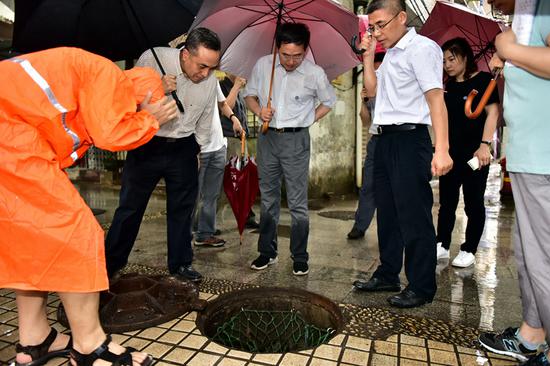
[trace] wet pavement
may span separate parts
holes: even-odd
[[[335,347],[322,346],[310,351],[261,358],[260,355],[229,356],[237,351],[228,350],[205,339],[199,347],[188,347],[183,335],[174,343],[165,342],[174,326],[186,321],[188,333],[201,338],[200,332],[190,325],[196,313],[189,313],[169,323],[149,330],[153,337],[144,331],[119,336],[127,340],[139,340],[139,349],[166,346],[160,364],[237,365],[255,364],[322,365],[342,364],[389,365],[514,365],[514,361],[476,350],[475,340],[480,330],[502,329],[521,322],[521,304],[511,240],[513,217],[513,202],[510,197],[500,198],[500,166],[493,164],[486,194],[487,218],[485,229],[476,257],[476,264],[466,269],[453,268],[447,259],[438,263],[438,291],[433,302],[420,308],[403,310],[390,307],[386,301],[387,293],[373,294],[356,292],[351,283],[358,278],[368,279],[378,264],[378,255],[375,219],[362,240],[350,241],[345,238],[352,225],[356,200],[343,197],[312,201],[310,214],[309,275],[300,277],[293,276],[288,239],[290,220],[288,209],[282,209],[279,232],[279,262],[263,271],[254,271],[249,268],[250,262],[257,257],[256,244],[258,234],[247,229],[241,246],[232,211],[222,194],[217,224],[227,244],[220,248],[195,247],[194,267],[206,277],[200,288],[202,297],[209,298],[235,289],[259,286],[297,287],[326,296],[340,305],[346,320],[343,334],[333,339],[330,344]],[[151,199],[127,268],[124,272],[166,273],[166,212],[164,195],[160,189]],[[108,228],[118,201],[118,187],[86,183],[77,183],[82,195],[91,207],[105,210],[98,218],[104,229]],[[13,307],[12,292],[0,291],[0,364],[9,360],[16,337]],[[458,252],[464,237],[466,220],[461,199],[451,247],[451,260]],[[434,197],[433,219],[437,219],[437,181],[433,181]],[[174,356],[174,352],[188,355],[185,359]],[[316,358],[318,352],[329,355]],[[208,346],[220,352],[209,351]],[[57,302],[53,296],[52,307]],[[254,211],[260,212],[257,204]]]

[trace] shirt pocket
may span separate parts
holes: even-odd
[[[294,87],[290,89],[288,104],[289,112],[294,113],[303,111],[303,108],[311,104],[316,97],[316,87],[314,78],[305,76],[301,83],[296,83]]]

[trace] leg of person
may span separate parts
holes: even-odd
[[[548,310],[548,273],[543,262],[548,260],[548,242],[538,242],[542,238],[549,240],[548,233],[543,233],[547,227],[546,220],[550,219],[550,208],[547,199],[549,192],[547,176],[539,175],[511,173],[511,177],[516,213],[513,235],[514,247],[521,294],[523,313],[523,325],[519,328],[508,328],[500,333],[487,332],[480,335],[479,340],[481,345],[492,352],[505,355],[511,356],[521,361],[525,361],[546,345],[544,341],[545,335],[541,313]],[[542,303],[540,307],[536,299],[544,295],[545,291],[542,289],[546,289],[546,303]],[[541,287],[538,279],[531,277],[536,274],[543,282]],[[535,267],[543,265],[540,269]]]
[[[168,248],[167,258],[168,270],[172,274],[187,280],[198,281],[202,279],[202,275],[194,270],[191,265],[193,259],[191,226],[193,210],[197,199],[198,187],[198,165],[197,156],[199,152],[199,146],[196,141],[194,135],[192,135],[168,144],[165,152],[166,166],[164,173],[164,178],[166,182],[167,204],[167,224],[168,236],[167,240]]]
[[[439,202],[440,204],[437,223],[437,259],[448,258],[452,234],[456,218],[456,210],[458,205],[460,192],[460,186],[462,183],[462,175],[463,168],[459,162],[456,162],[450,172],[443,176],[439,176]]]
[[[197,200],[194,208],[193,215],[193,222],[192,231],[196,233],[198,229],[198,225],[200,218],[200,212],[202,205],[202,189],[204,185],[204,182],[206,178],[206,173],[210,155],[206,154],[208,153],[203,154],[202,151],[199,155],[199,162],[198,183],[198,187]]]
[[[110,228],[105,241],[105,250],[108,276],[111,277],[126,265],[140,227],[142,219],[152,192],[160,179],[163,161],[158,152],[162,147],[162,142],[154,138],[150,142],[134,150],[128,152],[123,171],[119,205],[115,212]]]
[[[402,236],[405,250],[405,271],[408,281],[408,287],[397,295],[390,297],[387,301],[392,305],[398,307],[415,307],[432,301],[436,291],[436,241],[432,215],[433,196],[430,184],[431,174],[431,161],[433,156],[431,141],[427,128],[419,125],[414,131],[399,132],[390,136],[391,142],[391,148],[385,158],[388,165],[389,178],[396,210],[396,214],[393,219],[397,224]]]
[[[113,342],[107,337],[102,328],[99,319],[99,292],[81,293],[60,292],[59,296],[64,307],[69,323],[72,335],[73,347],[71,351],[71,364],[74,366],[80,365],[89,360],[92,360],[94,366],[112,365],[114,361],[103,361],[110,360],[110,357],[117,357],[119,362],[126,365],[133,361],[133,366],[144,366],[151,365],[153,361],[152,357],[145,353],[138,352],[131,348],[125,348]]]
[[[290,249],[294,263],[293,268],[294,275],[305,275],[309,272],[307,247],[309,232],[308,193],[310,150],[310,137],[308,129],[304,129],[298,132],[279,134],[279,146],[281,150],[280,160],[284,178],[287,195],[287,200],[290,212],[291,218]]]
[[[392,153],[392,146],[391,135],[379,136],[376,148],[376,153],[374,157],[374,172],[375,198],[377,210],[377,225],[380,260],[380,264],[368,282],[356,281],[354,284],[357,289],[368,291],[400,291],[400,283],[399,274],[402,268],[403,256],[403,241],[399,227],[396,219],[397,213],[395,203],[392,183],[390,180],[390,164],[391,160],[388,154]]]
[[[475,256],[484,228],[486,215],[485,214],[484,195],[489,171],[489,167],[487,166],[477,170],[465,169],[463,176],[463,191],[464,197],[465,211],[467,218],[467,223],[465,235],[465,241],[461,246],[459,254],[454,259],[452,263],[453,266],[465,268],[475,263]]]
[[[70,349],[70,337],[64,334],[58,333],[48,323],[46,310],[47,292],[37,291],[31,291],[15,290],[18,313],[19,342],[16,346],[17,355],[16,358],[16,366],[22,366],[35,364],[42,364],[55,357],[67,357]]]
[[[374,156],[376,148],[377,135],[372,135],[367,145],[367,152],[364,164],[362,185],[359,194],[359,198],[358,207],[355,214],[355,223],[350,233],[348,233],[348,239],[358,239],[363,237],[365,232],[369,227],[375,212],[376,208],[374,193],[374,178],[373,174],[374,168]]]
[[[259,185],[261,197],[260,232],[258,243],[258,250],[260,254],[251,264],[251,269],[260,270],[267,268],[267,266],[277,262],[277,229],[279,218],[280,209],[282,169],[279,159],[279,148],[277,144],[280,133],[270,132],[264,135],[260,134],[258,137],[258,165]]]
[[[224,146],[218,150],[200,154],[201,158],[201,163],[199,175],[199,182],[203,181],[199,185],[199,197],[200,207],[198,204],[197,211],[198,222],[195,242],[195,246],[203,245],[216,247],[224,245],[225,241],[219,238],[214,237],[215,233],[217,206],[218,199],[222,185],[226,158],[226,147]]]

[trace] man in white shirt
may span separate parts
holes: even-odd
[[[272,55],[264,56],[257,61],[244,93],[245,100],[249,109],[263,121],[269,123],[269,128],[266,134],[260,134],[258,141],[258,164],[261,198],[260,233],[258,244],[259,257],[251,263],[251,269],[262,270],[277,262],[277,228],[280,210],[281,181],[284,177],[291,220],[290,247],[294,263],[292,272],[296,275],[305,275],[309,272],[307,246],[309,231],[309,221],[307,201],[310,148],[309,126],[327,114],[336,102],[335,92],[322,68],[304,59],[309,45],[310,33],[306,25],[299,23],[285,23],[280,26],[276,38],[277,53],[273,83],[272,108],[267,108],[270,79],[273,59]]]
[[[184,280],[199,281],[203,276],[191,267],[193,257],[192,244],[192,215],[196,200],[198,188],[198,174],[197,157],[200,146],[208,144],[210,140],[217,81],[212,71],[218,66],[221,46],[218,36],[213,32],[205,28],[196,28],[188,34],[185,48],[181,49],[163,47],[154,48],[167,73],[163,78],[163,84],[166,94],[175,90],[184,107],[184,112],[180,112],[174,120],[163,125],[150,142],[128,153],[123,172],[119,206],[116,211],[106,239],[106,260],[108,274],[111,278],[126,265],[137,235],[149,198],[160,179],[164,178],[166,184],[167,218],[168,271],[173,275]],[[136,65],[152,67],[161,73],[153,57],[152,53],[149,49],[141,55]]]
[[[416,34],[414,28],[406,29],[407,18],[405,0],[372,0],[367,9],[370,24],[369,31],[362,40],[362,47],[367,50],[363,57],[364,71],[364,82],[368,97],[377,96],[373,123],[378,126],[379,134],[374,163],[375,189],[380,257],[381,263],[369,281],[357,281],[353,284],[360,291],[400,291],[399,275],[403,264],[403,250],[405,254],[405,270],[409,285],[398,294],[387,298],[390,305],[398,307],[415,307],[431,302],[436,292],[436,240],[431,211],[434,200],[430,184],[431,175],[444,175],[452,168],[452,161],[448,152],[447,113],[443,96],[442,73],[443,58],[441,49],[435,42]],[[387,50],[383,63],[376,73],[373,66],[376,41],[380,42]],[[427,125],[432,125],[435,137],[435,153],[432,153],[432,146]]]
[[[199,157],[200,161],[199,178],[199,192],[196,210],[195,219],[197,229],[194,242],[196,246],[204,246],[217,247],[225,245],[225,240],[215,236],[216,229],[215,228],[217,208],[217,202],[221,189],[226,161],[227,139],[224,137],[220,117],[220,112],[231,121],[234,135],[239,136],[243,131],[240,121],[226,102],[226,98],[218,82],[217,89],[217,99],[215,103],[211,131],[211,138],[210,143],[201,146],[201,151]]]

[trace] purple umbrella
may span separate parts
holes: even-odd
[[[328,0],[205,0],[190,29],[202,26],[213,30],[220,36],[223,55],[221,62],[221,69],[248,79],[256,62],[260,57],[274,52],[274,40],[277,24],[289,22],[305,23],[311,31],[310,47],[306,56],[311,61],[322,67],[330,80],[358,65],[360,61],[350,47],[349,42],[353,36],[358,34],[358,19],[356,15],[335,2]]]

